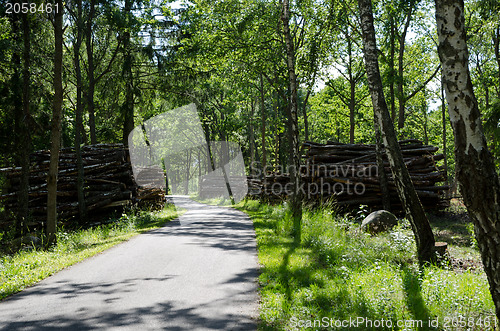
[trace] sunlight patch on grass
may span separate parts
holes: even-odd
[[[373,237],[362,231],[352,217],[338,214],[327,208],[304,210],[301,245],[293,245],[290,212],[282,205],[272,206],[248,199],[238,204],[237,208],[248,213],[253,221],[257,237],[258,255],[261,271],[259,279],[261,298],[261,319],[260,330],[319,330],[323,328],[301,328],[296,321],[329,319],[338,320],[361,317],[373,320],[391,320],[395,326],[397,321],[412,320],[421,320],[426,323],[431,319],[439,319],[440,329],[445,318],[461,315],[467,318],[495,320],[493,303],[485,275],[476,271],[455,271],[434,266],[421,269],[417,265],[414,238],[408,223],[403,222],[388,233]],[[365,330],[379,330],[384,328],[361,327]],[[334,328],[341,330],[350,328]],[[477,330],[482,330],[478,325]]]

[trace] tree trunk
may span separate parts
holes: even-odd
[[[485,93],[485,108],[488,109],[490,105],[489,104],[489,88],[487,80],[484,73],[483,72],[481,64],[481,60],[478,55],[476,66],[479,76],[479,78],[482,83]]]
[[[436,17],[438,32],[438,51],[443,70],[443,79],[450,118],[455,138],[456,174],[459,184],[460,190],[469,214],[474,223],[476,236],[484,267],[489,283],[492,296],[496,309],[496,315],[500,320],[500,186],[493,159],[488,149],[482,129],[481,116],[476,98],[474,93],[468,66],[468,54],[464,15],[464,1],[448,1],[436,0]]]
[[[404,127],[405,117],[405,108],[407,99],[404,94],[404,56],[406,37],[407,33],[411,20],[413,12],[415,0],[411,0],[408,5],[409,7],[404,27],[401,35],[399,39],[399,46],[398,69],[398,85],[397,83],[398,95],[399,106],[398,115],[398,128],[401,134]]]
[[[11,18],[12,32],[14,48],[12,55],[12,62],[13,74],[10,80],[10,84],[12,93],[11,97],[14,115],[14,130],[13,134],[14,140],[14,144],[13,148],[16,152],[16,164],[24,164],[24,148],[22,148],[26,129],[24,121],[25,111],[23,102],[24,98],[23,92],[23,82],[21,79],[21,71],[22,67],[20,49],[20,36],[21,14],[17,13],[12,13]],[[28,191],[27,182],[25,182],[24,169],[23,171],[20,188],[17,194],[19,201],[18,209],[15,219],[15,228],[16,236],[22,235],[22,229],[28,215]]]
[[[400,57],[399,61],[398,72],[398,81],[397,85],[398,99],[398,128],[400,131],[400,136],[402,133],[402,129],[404,128],[405,116],[405,99],[403,85],[403,74],[404,76],[403,67],[403,62],[402,57]],[[402,55],[403,51],[400,51],[400,56]]]
[[[425,88],[424,90],[424,96],[422,105],[422,109],[424,121],[423,123],[424,137],[424,144],[427,145],[429,144],[428,129],[428,121],[427,106],[426,97],[427,99]]]
[[[186,149],[187,158],[186,163],[186,167],[185,171],[186,173],[185,177],[184,190],[184,194],[187,195],[188,195],[189,191],[189,182],[190,176],[191,154],[192,152],[189,148],[187,151]]]
[[[14,129],[12,133],[14,140],[14,145],[12,149],[16,150],[21,143],[21,137],[20,132],[23,119],[22,91],[21,70],[21,56],[19,52],[20,48],[18,45],[20,44],[20,13],[12,13],[11,18],[12,32],[12,40],[14,45],[17,45],[13,49],[11,60],[12,63],[13,73],[10,80],[11,94],[11,99],[14,115]],[[18,160],[15,160],[20,163],[20,155],[17,153]]]
[[[212,141],[211,136],[211,128],[207,121],[203,121],[202,125],[204,132],[205,136],[206,148],[206,155],[207,159],[205,163],[206,165],[206,173],[211,172],[209,171],[214,171],[216,168],[215,162],[212,153],[212,151],[210,142]]]
[[[125,100],[122,109],[124,121],[123,126],[123,143],[126,147],[128,144],[128,135],[134,128],[134,99],[133,76],[132,71],[133,59],[131,47],[131,39],[130,32],[126,31],[123,37],[124,41],[123,46],[125,54],[123,69],[125,84]],[[130,17],[132,8],[133,0],[125,0],[124,8],[127,22],[130,22]]]
[[[447,185],[449,184],[448,173],[448,169],[447,146],[447,132],[446,113],[446,109],[444,91],[444,83],[442,78],[441,80],[441,86],[442,118],[442,140],[443,144],[442,146],[444,158],[444,169],[443,169],[445,180],[445,184]],[[447,197],[449,197],[450,193],[449,189],[446,193]]]
[[[262,148],[262,174],[263,178],[265,177],[266,173],[266,119],[265,104],[264,93],[263,78],[261,73],[260,78],[260,100],[261,122],[261,138],[262,144],[261,142]]]
[[[58,172],[59,152],[61,137],[61,121],[63,97],[62,76],[63,46],[63,4],[62,0],[56,0],[59,10],[55,13],[54,24],[55,50],[54,55],[54,89],[53,116],[51,126],[51,139],[50,162],[47,180],[47,235],[47,245],[49,246],[56,243],[57,209],[57,182]]]
[[[225,136],[221,143],[221,154],[222,160],[221,168],[229,197],[231,204],[234,205],[235,203],[234,197],[231,186],[229,181],[229,177],[225,166],[229,163],[229,146]]]
[[[360,13],[363,44],[363,49],[368,83],[374,109],[381,132],[382,138],[391,169],[402,205],[411,224],[415,237],[417,248],[418,259],[421,264],[432,261],[434,256],[433,248],[435,243],[433,233],[421,203],[417,195],[407,169],[404,163],[392,122],[384,96],[382,83],[379,68],[371,0],[359,0],[358,3]]]
[[[164,158],[161,159],[163,173],[165,177],[165,191],[166,195],[169,195],[171,191],[170,192],[169,183],[169,165],[168,161]],[[200,152],[199,150],[198,152],[198,160],[200,160],[199,156]],[[199,164],[200,170],[201,168],[201,162],[199,162]],[[201,176],[201,174],[199,176],[200,178]],[[201,169],[200,171],[200,174],[201,173]]]
[[[390,191],[389,193],[387,174],[385,173],[385,169],[383,159],[383,146],[378,118],[376,118],[376,113],[374,120],[374,125],[376,141],[376,158],[380,188],[382,195],[382,205],[384,210],[391,211],[390,196]]]
[[[489,95],[489,85],[488,87],[486,83],[483,85],[485,92],[485,108],[487,109],[490,107],[489,98],[490,100]]]
[[[30,67],[31,63],[30,26],[28,14],[21,14],[22,18],[23,34],[23,93],[22,102],[23,106],[22,115],[22,120],[19,124],[20,143],[19,147],[20,155],[20,165],[22,169],[20,181],[19,200],[19,208],[18,221],[16,224],[16,232],[21,236],[27,229],[27,224],[29,216],[28,201],[29,203],[29,186],[30,158],[31,141],[30,132]]]
[[[95,81],[95,71],[94,62],[93,45],[92,26],[94,18],[95,12],[95,0],[91,0],[89,3],[89,14],[87,19],[86,32],[86,45],[88,68],[88,80],[87,103],[87,109],[89,116],[90,138],[91,144],[97,144],[96,130],[95,117],[95,105],[94,101]]]
[[[500,24],[495,30],[493,37],[494,51],[495,57],[497,64],[498,76],[497,95],[499,99],[500,97]]]
[[[300,243],[301,239],[302,205],[300,190],[300,153],[297,111],[297,85],[295,67],[295,50],[289,26],[290,13],[289,0],[283,0],[282,5],[282,13],[281,18],[283,25],[283,30],[287,54],[287,61],[289,84],[291,94],[289,112],[290,126],[289,131],[291,143],[290,150],[292,165],[290,174],[292,187],[290,206],[294,225],[294,240],[296,244]]]
[[[75,126],[75,152],[77,159],[77,192],[79,212],[79,219],[81,224],[85,223],[87,218],[87,213],[84,192],[84,172],[81,151],[83,121],[82,116],[83,111],[82,94],[82,78],[80,60],[80,52],[81,48],[83,31],[82,10],[82,0],[76,1],[77,11],[75,19],[76,23],[77,34],[75,42],[73,46],[75,71],[76,77],[76,92],[77,96],[75,113],[76,117]]]
[[[308,91],[304,100],[303,111],[304,126],[305,140],[308,141],[309,139],[309,127],[307,109],[308,100],[309,98],[312,90],[312,86]]]
[[[281,147],[281,134],[279,133],[275,135],[276,139],[275,138],[274,155],[274,172],[277,172],[281,165],[281,157],[280,153]]]
[[[281,162],[280,164],[280,133],[276,133],[274,141],[274,160],[272,168],[274,173],[278,173]],[[280,106],[280,94],[277,87],[274,93],[274,116],[273,121],[275,129],[280,120],[280,114],[282,110]],[[287,115],[287,122],[289,126],[291,126],[289,112],[289,104],[286,104],[284,113],[288,114]],[[292,137],[288,133],[288,138]],[[289,145],[293,144],[289,140]],[[288,163],[288,158],[287,161]]]
[[[355,93],[356,82],[353,77],[352,68],[352,45],[351,38],[346,35],[347,40],[348,44],[348,74],[350,87],[349,102],[349,113],[350,123],[349,138],[350,144],[354,144],[355,124],[355,104],[356,106]]]
[[[391,117],[394,123],[396,120],[395,97],[394,85],[395,67],[394,58],[395,60],[395,26],[393,14],[391,13],[390,18],[389,16],[390,22],[390,44],[389,67],[389,91],[390,105]]]
[[[254,130],[254,126],[253,122],[254,120],[255,106],[253,98],[250,102],[250,107],[249,128],[249,138],[250,160],[250,173],[252,174],[254,173],[255,163],[255,143]]]
[[[252,116],[251,124],[252,122],[252,128],[251,130],[252,134],[252,138],[251,140],[253,148],[253,155],[255,163],[252,166],[254,170],[257,170],[260,163],[260,157],[258,152],[256,136],[255,119],[255,113],[258,101],[257,99],[252,101],[252,113],[251,118]]]
[[[234,196],[232,190],[229,180],[229,176],[225,166],[229,164],[230,160],[229,145],[227,139],[226,133],[222,127],[219,130],[219,136],[221,139],[221,147],[219,159],[220,159],[220,163],[219,167],[221,168],[229,198],[232,205],[236,204],[235,203]],[[221,123],[225,123],[225,117],[223,112],[221,109]]]

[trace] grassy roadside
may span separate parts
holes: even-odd
[[[103,251],[115,245],[125,241],[136,235],[159,227],[181,214],[173,205],[168,205],[163,210],[155,212],[140,211],[134,215],[125,214],[115,222],[93,228],[71,232],[65,232],[61,228],[57,235],[57,245],[48,250],[39,250],[35,249],[23,251],[10,255],[0,256],[0,300],[20,291],[65,268]]]
[[[383,235],[373,237],[361,231],[353,218],[339,215],[327,208],[320,210],[305,210],[303,224],[303,243],[299,246],[294,246],[291,234],[291,220],[285,206],[270,206],[250,200],[238,204],[238,209],[247,212],[253,220],[256,233],[261,274],[259,278],[261,296],[260,313],[261,321],[260,330],[426,330],[491,330],[495,321],[494,308],[485,275],[480,268],[455,268],[453,264],[442,267],[433,266],[419,269],[416,263],[414,240],[408,225],[404,224]],[[450,245],[450,251],[474,260],[479,256],[468,242],[466,246]],[[357,323],[349,324],[353,319]]]

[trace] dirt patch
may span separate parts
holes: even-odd
[[[472,243],[472,237],[470,229],[471,225],[471,221],[468,215],[465,211],[460,210],[458,211],[447,211],[436,214],[429,214],[429,221],[433,229],[436,241],[443,241],[456,246],[465,247],[470,247]]]

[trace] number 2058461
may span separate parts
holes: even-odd
[[[444,317],[443,325],[446,330],[458,328],[467,328],[473,330],[491,330],[496,329],[496,319],[489,316],[476,318],[471,317],[467,318],[463,316],[459,316],[457,317]]]
[[[59,4],[57,3],[54,4],[50,3],[43,4],[45,3],[38,4],[34,3],[12,3],[8,2],[6,5],[6,14],[17,14],[22,13],[26,14],[29,13],[33,14],[38,12],[43,13],[57,13],[59,10]]]

